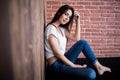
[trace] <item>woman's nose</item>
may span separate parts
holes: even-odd
[[[69,20],[69,18],[70,17],[66,16],[66,20]]]

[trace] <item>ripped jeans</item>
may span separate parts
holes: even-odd
[[[57,78],[67,77],[74,80],[95,80],[96,76],[96,74],[95,70],[90,67],[81,68],[77,68],[69,66],[58,60],[56,61],[48,67],[50,68],[50,69],[55,72],[55,74],[59,75],[59,77]],[[65,55],[71,62],[75,63],[80,53],[83,52],[83,53],[88,60],[93,64],[97,61],[97,59],[89,45],[86,40],[80,40],[76,42],[65,54]]]

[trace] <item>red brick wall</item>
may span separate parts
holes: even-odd
[[[81,39],[86,39],[89,43],[91,46],[91,47],[95,53],[96,56],[99,57],[120,57],[120,0],[46,0],[46,4],[47,18],[47,24],[50,21],[59,7],[64,4],[68,4],[72,6],[80,13],[81,19]],[[72,41],[70,41],[67,46],[67,49],[69,49],[74,42]],[[83,55],[80,57],[84,57]]]

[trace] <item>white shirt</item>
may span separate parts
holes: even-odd
[[[48,41],[48,38],[50,34],[54,35],[58,40],[59,48],[62,54],[64,54],[66,49],[66,44],[67,40],[65,34],[65,29],[61,27],[60,26],[60,30],[61,30],[63,35],[62,35],[59,33],[54,25],[50,24],[50,26],[49,24],[45,30],[45,53],[46,59],[50,58],[54,56],[54,54],[52,50]]]

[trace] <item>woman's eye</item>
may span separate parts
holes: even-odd
[[[65,13],[66,16],[68,16],[68,13]]]
[[[65,13],[66,16],[70,18],[71,18],[71,15],[70,17],[68,13]]]

